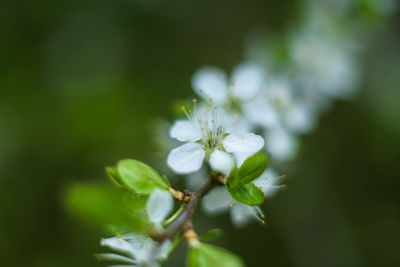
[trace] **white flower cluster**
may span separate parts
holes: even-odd
[[[262,44],[252,44],[254,48],[263,47],[264,51],[256,50],[250,51],[247,59],[235,68],[230,76],[219,68],[210,66],[199,69],[192,78],[192,88],[202,101],[193,100],[193,109],[184,109],[187,118],[176,120],[169,130],[169,136],[183,144],[172,149],[167,158],[167,165],[177,174],[186,175],[189,188],[196,190],[210,179],[227,186],[216,186],[203,196],[201,205],[208,214],[217,214],[229,210],[233,224],[238,227],[242,227],[252,220],[258,220],[264,224],[264,216],[259,206],[265,198],[273,197],[282,187],[282,177],[272,167],[268,167],[267,157],[257,153],[263,150],[273,159],[272,164],[293,159],[297,155],[300,137],[312,131],[316,126],[320,115],[337,99],[347,99],[357,94],[360,78],[360,67],[357,60],[365,44],[358,40],[366,40],[358,34],[359,24],[343,26],[349,19],[344,23],[340,20],[343,14],[352,10],[357,1],[323,1],[307,0],[309,5],[303,23],[288,34],[285,45],[288,56],[281,62],[277,62],[272,50]],[[176,199],[177,192],[181,193],[179,200],[190,204],[191,192],[183,192],[176,191],[168,185],[162,186],[164,182],[154,169],[135,163],[128,171],[131,189],[147,194],[146,206],[144,215],[156,231],[165,232],[163,228],[170,219],[180,215],[179,211],[166,220],[173,207],[172,193]],[[159,243],[145,234],[130,233],[102,240],[100,244],[117,252],[97,254],[101,259],[115,261],[124,264],[114,266],[142,266],[157,267],[166,258],[175,245],[168,240],[169,236]],[[394,5],[394,0],[369,0],[370,5],[382,16],[388,16]],[[119,176],[113,172],[115,182],[120,186],[126,186],[120,170]],[[263,157],[262,163],[257,165],[257,156]],[[151,185],[154,181],[156,185],[156,190]],[[151,178],[143,182],[142,177]],[[202,251],[197,247],[195,254]],[[244,168],[246,173],[238,174]],[[334,6],[340,6],[336,11]]]
[[[289,34],[287,39],[288,57],[283,68],[274,66],[274,62],[266,62],[255,52],[249,53],[252,57],[237,66],[229,78],[223,70],[215,67],[203,67],[196,72],[192,79],[192,89],[204,101],[194,104],[194,109],[186,112],[188,119],[176,121],[170,129],[170,137],[186,143],[170,151],[167,161],[168,166],[176,173],[188,175],[189,186],[195,188],[202,184],[207,177],[204,173],[204,161],[213,170],[228,176],[235,165],[239,168],[246,159],[264,148],[275,162],[292,160],[297,154],[301,136],[315,129],[320,114],[330,107],[335,99],[347,99],[357,94],[360,78],[360,69],[358,58],[364,45],[358,42],[357,26],[344,29],[339,21],[339,13],[331,12],[330,5],[318,5],[314,4],[309,6],[303,23]],[[232,218],[235,225],[244,226],[253,213],[257,219],[261,213],[258,208],[245,205],[233,200],[225,188],[216,188],[204,199],[203,206],[209,213],[216,213],[232,206]],[[270,166],[265,173],[252,183],[262,187],[266,197],[272,196],[281,186],[280,178]]]

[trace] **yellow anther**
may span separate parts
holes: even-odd
[[[233,208],[231,207],[233,207],[233,203],[229,203],[229,207]]]
[[[265,217],[265,215],[263,214],[261,214],[261,218],[264,219]]]
[[[287,188],[287,186],[288,185],[284,184],[282,185],[281,186],[282,190],[283,189]]]
[[[194,104],[195,102],[196,104],[197,100],[195,97],[192,101],[193,101]]]

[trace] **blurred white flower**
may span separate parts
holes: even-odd
[[[228,134],[223,127],[216,107],[211,106],[202,110],[194,110],[193,113],[187,113],[189,120],[179,120],[174,123],[170,130],[170,136],[180,141],[186,143],[170,151],[167,160],[168,166],[178,174],[188,174],[198,171],[201,167],[205,159],[210,162],[210,167],[227,175],[234,164],[234,160],[239,165],[248,157],[261,150],[264,145],[264,141],[262,137],[251,133],[243,134],[245,135],[230,134],[226,136]]]
[[[213,189],[206,195],[204,197],[202,201],[202,206],[205,212],[211,215],[218,214],[225,212],[229,210],[232,211],[230,213],[232,222],[236,227],[241,228],[245,226],[249,222],[253,219],[258,217],[254,212],[257,208],[252,206],[248,206],[234,200],[230,195],[225,187],[218,187]]]
[[[254,98],[262,85],[264,77],[264,71],[259,65],[251,62],[245,62],[236,67],[233,72],[230,80],[229,81],[224,72],[218,68],[214,67],[205,67],[196,72],[192,80],[192,86],[194,90],[198,95],[203,97],[207,100],[210,99],[218,106],[231,105],[233,101],[248,101]]]
[[[123,254],[108,253],[96,254],[100,259],[128,264],[123,266],[143,266],[156,267],[160,266],[156,261],[167,257],[168,250],[171,244],[169,240],[164,241],[161,245],[147,236],[135,233],[130,233],[101,240],[101,245]],[[159,189],[155,189],[147,201],[146,206],[146,212],[149,219],[156,227],[161,228],[161,222],[164,221],[173,208],[173,199],[169,192]]]
[[[328,98],[334,98],[345,99],[354,96],[357,92],[360,76],[359,71],[359,67],[356,60],[355,54],[348,42],[338,39],[334,39],[334,34],[321,36],[320,32],[324,30],[314,25],[317,22],[314,22],[309,30],[300,33],[293,36],[290,46],[294,69],[294,77],[300,84],[304,90],[314,90],[315,93],[319,93],[324,95]]]
[[[230,214],[232,222],[236,227],[241,228],[247,225],[251,220],[256,220],[263,222],[264,215],[259,207],[255,206],[249,206],[241,203],[233,199],[225,187],[218,187],[213,189],[206,195],[204,197],[202,201],[202,207],[206,213],[213,215],[222,213],[230,210]],[[273,197],[282,187],[280,181],[281,177],[278,177],[273,169],[268,168],[260,177],[253,181],[255,185],[261,188],[266,197]]]
[[[122,266],[140,266],[159,267],[158,260],[167,258],[168,251],[171,244],[170,240],[164,241],[160,246],[157,242],[146,236],[134,233],[124,235],[101,240],[101,245],[122,254],[110,253],[105,253],[97,254],[98,258],[102,260],[117,262],[125,265]]]

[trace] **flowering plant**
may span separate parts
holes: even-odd
[[[187,262],[190,267],[245,266],[240,258],[227,250],[205,243],[222,232],[216,228],[201,236],[196,233],[192,217],[200,203],[206,213],[219,213],[230,209],[233,225],[242,227],[254,220],[265,223],[261,206],[266,198],[273,196],[285,186],[284,175],[277,174],[276,168],[270,167],[270,159],[276,162],[293,159],[299,150],[299,137],[316,127],[319,114],[330,106],[334,99],[349,97],[356,92],[359,76],[357,65],[358,57],[352,46],[353,40],[350,33],[340,40],[341,46],[337,45],[334,21],[331,17],[333,13],[328,7],[321,23],[321,16],[314,16],[310,8],[309,18],[300,29],[291,34],[287,45],[290,49],[290,56],[285,68],[277,72],[262,60],[252,59],[239,64],[228,78],[224,71],[215,67],[203,67],[193,75],[192,86],[199,99],[194,99],[191,107],[182,107],[187,119],[178,119],[170,126],[169,137],[182,143],[170,151],[166,160],[167,166],[176,174],[186,176],[189,184],[196,179],[194,190],[180,190],[171,185],[166,175],[162,175],[145,163],[131,159],[125,159],[106,169],[108,176],[115,186],[93,185],[74,185],[67,193],[67,203],[74,212],[105,226],[114,236],[101,240],[101,245],[115,252],[97,254],[99,259],[121,263],[125,266],[160,266],[183,238],[187,241],[189,249]],[[324,38],[319,37],[324,32]]]

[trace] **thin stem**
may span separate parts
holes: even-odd
[[[180,216],[175,219],[173,223],[172,222],[166,230],[164,236],[160,239],[163,240],[167,238],[177,231],[181,229],[182,226],[190,220],[192,215],[197,207],[200,201],[201,197],[214,187],[217,185],[217,184],[213,178],[212,176],[207,183],[201,188],[197,191],[193,193],[190,200],[185,209]]]
[[[163,222],[162,226],[164,227],[168,225],[174,221],[185,209],[186,204],[182,204],[181,206],[173,215]]]

